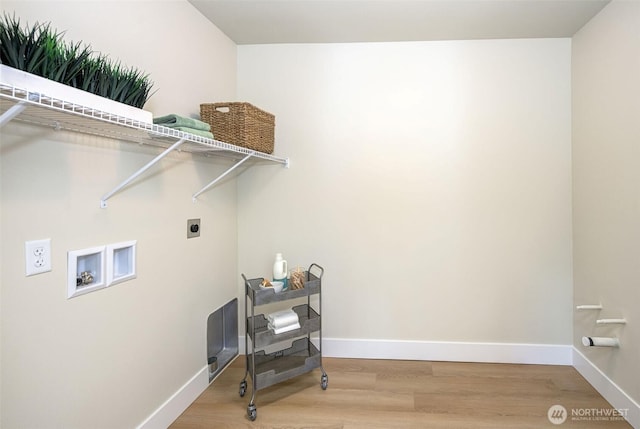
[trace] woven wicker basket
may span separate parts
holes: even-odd
[[[238,146],[270,154],[273,153],[274,147],[275,116],[248,103],[238,102],[228,102],[224,103],[208,103],[200,105],[201,120],[211,125],[211,129],[215,139]]]

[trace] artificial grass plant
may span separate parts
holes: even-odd
[[[50,23],[36,23],[31,26],[22,27],[19,20],[15,16],[10,16],[5,12],[0,19],[0,62],[7,66],[49,79],[104,97],[136,107],[141,109],[150,96],[153,84],[148,75],[134,68],[128,68],[104,55],[92,51],[90,45],[84,45],[80,42],[75,43],[63,41],[63,33],[53,30]]]

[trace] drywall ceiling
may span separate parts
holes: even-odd
[[[347,0],[188,0],[198,10],[237,44],[294,43],[372,42],[515,38],[570,37],[603,8],[610,0]]]

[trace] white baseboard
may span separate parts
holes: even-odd
[[[353,340],[329,338],[323,340],[323,356],[349,358],[392,359],[442,361],[508,363],[537,364],[571,365],[572,360],[571,346],[561,345],[494,343],[446,342],[379,340]]]
[[[378,340],[323,338],[322,351],[324,357],[375,359],[420,360],[441,361],[541,364],[564,365],[572,365],[572,346],[566,345],[499,343],[443,342],[395,340]],[[240,349],[240,354],[244,354],[244,336],[239,339]]]
[[[209,381],[209,369],[207,365],[200,370],[176,392],[159,407],[143,422],[135,429],[165,429],[175,421],[198,397],[222,372],[221,370],[213,380]],[[239,356],[237,355],[231,359],[227,365],[233,362]]]
[[[630,397],[618,386],[578,350],[574,346],[573,351],[573,365],[576,369],[615,409],[622,410],[626,410],[626,419],[635,429],[640,429],[640,405]]]
[[[175,421],[182,413],[209,385],[209,372],[208,365],[206,365],[199,371],[176,392],[168,399],[142,423],[136,429],[165,429]]]

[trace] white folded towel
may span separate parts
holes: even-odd
[[[269,314],[267,318],[270,325],[277,329],[290,325],[299,324],[299,319],[297,313],[291,309],[276,312]]]
[[[275,334],[279,334],[290,331],[295,330],[300,328],[300,324],[296,322],[295,324],[290,324],[292,325],[285,326],[278,328],[276,328],[269,323],[268,326]]]

